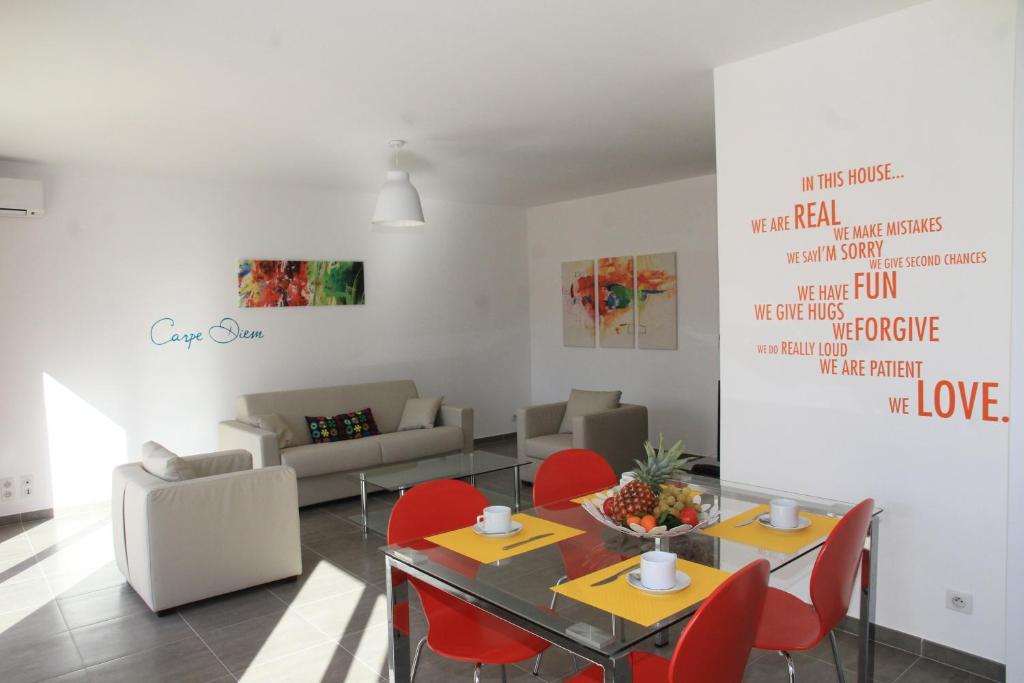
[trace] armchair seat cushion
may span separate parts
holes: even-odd
[[[298,446],[282,450],[281,455],[282,464],[292,467],[299,478],[370,468],[382,464],[381,448],[375,437]]]
[[[573,435],[570,433],[557,433],[555,434],[542,435],[527,439],[525,443],[525,454],[529,457],[536,459],[545,459],[554,453],[563,450],[573,448]]]
[[[439,426],[425,430],[412,430],[383,434],[374,439],[380,444],[382,460],[385,464],[404,461],[459,451],[463,449],[463,432],[459,427],[449,426]]]

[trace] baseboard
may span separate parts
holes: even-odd
[[[54,517],[54,512],[51,507],[46,509],[0,516],[0,526],[8,524],[19,523],[36,520],[45,519],[50,519]]]
[[[478,445],[499,441],[502,441],[515,438],[517,433],[513,432],[511,433],[507,433],[475,438],[473,444]]]
[[[946,646],[884,626],[875,625],[875,642],[884,645],[905,651],[1000,683],[1005,683],[1006,670],[1004,664]],[[858,636],[859,619],[847,616],[840,622],[839,629]]]

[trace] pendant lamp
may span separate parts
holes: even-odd
[[[425,224],[420,198],[417,189],[411,184],[408,172],[399,170],[397,157],[398,151],[406,142],[402,140],[393,140],[388,143],[393,151],[393,169],[387,172],[385,182],[380,191],[372,221],[373,225],[391,228],[407,228],[421,226]]]

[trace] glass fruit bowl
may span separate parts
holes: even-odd
[[[604,513],[603,508],[605,500],[618,494],[621,486],[617,486],[610,489],[588,495],[582,504],[584,510],[602,524],[620,533],[639,538],[656,540],[681,536],[694,530],[707,527],[718,522],[720,515],[717,503],[698,503],[696,508],[699,522],[695,525],[683,524],[670,528],[664,525],[654,527],[648,530],[637,524],[625,526],[617,522]],[[702,493],[701,489],[691,484],[687,484],[691,490]]]

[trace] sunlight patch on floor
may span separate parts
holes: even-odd
[[[300,606],[308,606],[331,596],[349,592],[364,585],[361,579],[325,560],[319,560],[304,582],[288,610],[270,633],[249,667],[239,680],[244,682],[272,680],[319,680],[325,676],[330,668],[339,664],[336,660],[339,650],[337,644],[340,635],[334,636],[332,628],[315,625],[302,616]],[[366,666],[352,660],[351,675],[346,674],[345,680],[368,680]],[[297,642],[306,646],[301,652],[295,652]],[[301,673],[294,668],[300,664]]]

